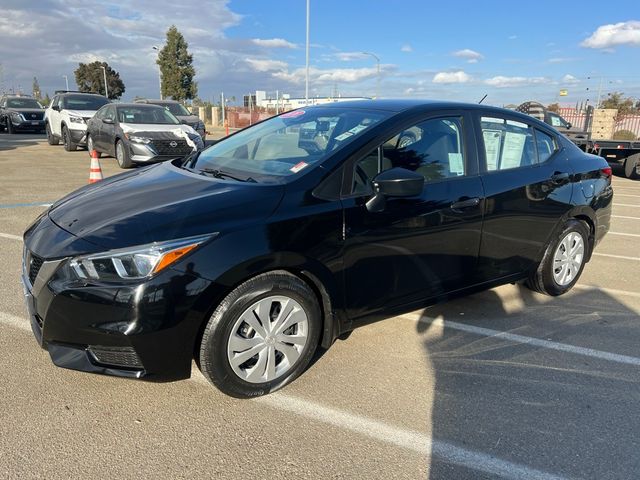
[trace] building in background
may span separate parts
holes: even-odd
[[[244,108],[264,108],[268,110],[272,110],[285,111],[303,107],[307,105],[317,105],[344,101],[357,100],[367,100],[371,98],[367,97],[344,97],[340,96],[324,97],[313,97],[308,99],[308,101],[304,98],[293,98],[288,94],[280,94],[276,92],[274,95],[267,95],[267,91],[256,91],[255,94],[248,95],[244,95],[243,100],[243,104]]]

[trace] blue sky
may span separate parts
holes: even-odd
[[[497,105],[533,100],[571,104],[588,99],[595,101],[601,83],[603,95],[613,90],[640,98],[640,15],[635,2],[581,3],[581,7],[550,1],[531,3],[460,1],[456,2],[332,0],[311,0],[311,95],[329,95],[336,90],[343,96],[375,96],[377,80],[375,59],[361,52],[372,52],[380,58],[381,69],[379,93],[384,97],[416,97],[476,101],[488,93],[486,102]],[[300,96],[304,94],[305,40],[305,0],[261,1],[204,0],[185,9],[167,0],[139,0],[130,2],[85,0],[2,0],[4,13],[0,18],[0,89],[18,88],[29,90],[33,76],[37,76],[44,92],[63,87],[62,74],[71,79],[79,61],[105,60],[121,74],[127,88],[124,99],[140,96],[157,96],[157,69],[152,45],[162,45],[166,29],[174,22],[190,44],[198,74],[199,94],[203,99],[216,100],[221,92],[236,97],[257,89]],[[561,88],[569,91],[567,97],[557,97]]]

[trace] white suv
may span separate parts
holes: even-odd
[[[49,145],[57,145],[62,140],[66,151],[75,151],[78,146],[86,146],[86,122],[94,115],[96,111],[104,105],[110,103],[109,99],[97,94],[62,91],[58,91],[45,112],[45,119],[47,138]]]

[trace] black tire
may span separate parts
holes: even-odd
[[[128,169],[133,167],[133,163],[130,158],[129,152],[127,147],[122,140],[117,140],[115,147],[116,159],[120,168]]]
[[[62,139],[65,150],[70,152],[72,151],[76,151],[77,149],[77,144],[72,141],[68,130],[66,126],[65,127],[63,124],[61,133],[62,135]]]
[[[203,374],[210,382],[224,393],[237,398],[249,398],[264,395],[279,389],[296,379],[307,367],[318,345],[321,331],[321,314],[316,295],[303,280],[285,271],[274,271],[256,276],[237,287],[220,303],[207,323],[201,340],[198,363]],[[228,355],[229,340],[234,333],[241,316],[248,309],[258,302],[276,296],[283,296],[294,300],[306,315],[306,342],[294,363],[271,381],[261,382],[249,382],[237,374],[231,365]],[[281,352],[279,359],[274,361],[284,362],[284,357]],[[277,315],[271,308],[269,315]]]
[[[87,141],[86,139],[87,145],[87,150],[89,154],[89,156],[91,156],[91,152],[92,150],[96,150],[97,156],[99,158],[101,158],[102,154],[101,152],[97,150],[93,144],[93,140],[91,136],[92,135],[87,134]]]
[[[49,123],[47,123],[45,129],[47,137],[48,144],[53,146],[54,145],[58,145],[59,143],[59,138],[55,136],[54,135],[51,131]]]
[[[628,157],[625,161],[624,165],[625,171],[625,176],[630,179],[635,180],[639,179],[640,177],[637,170],[638,166],[640,163],[640,154],[635,154]]]
[[[553,296],[561,295],[569,291],[577,282],[583,270],[592,247],[590,241],[589,228],[584,222],[572,219],[566,222],[561,232],[550,242],[538,267],[527,279],[526,284],[531,290],[541,293]],[[561,283],[556,280],[556,276],[557,272],[554,272],[554,258],[558,250],[564,248],[559,246],[565,238],[575,233],[581,236],[584,248],[579,268],[574,270],[570,280],[566,283]]]
[[[4,126],[1,122],[2,119],[0,117],[0,132],[4,132],[6,128],[5,125]]]
[[[8,134],[12,134],[16,133],[10,118],[8,116],[7,119],[7,130]]]

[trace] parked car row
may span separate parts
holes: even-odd
[[[57,91],[50,104],[46,109],[34,98],[20,95],[11,95],[0,98],[0,131],[6,130],[10,133],[26,131],[46,132],[48,145],[58,145],[62,143],[66,151],[74,151],[81,147],[91,151],[95,149],[99,155],[106,154],[116,158],[121,168],[130,168],[136,165],[180,158],[203,149],[206,135],[204,123],[178,102],[171,100],[158,100],[140,99],[133,103],[111,103],[109,99],[97,94],[67,91]]]

